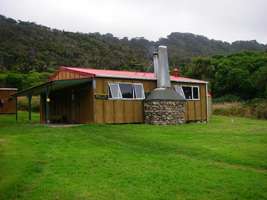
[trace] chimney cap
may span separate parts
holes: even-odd
[[[163,45],[161,45],[157,48],[167,48],[167,46]]]
[[[175,66],[177,67],[174,67],[171,74],[176,77],[179,77],[180,73],[179,75],[180,70],[179,72],[179,67]]]
[[[154,90],[153,90],[150,94],[146,99],[147,101],[156,100],[162,100],[179,101],[186,101],[186,99],[178,93],[172,88],[158,88]]]

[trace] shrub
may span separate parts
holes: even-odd
[[[253,100],[245,102],[231,102],[217,103],[213,104],[213,112],[214,114],[230,116],[234,116],[249,117],[261,119],[267,119],[267,100],[265,99],[253,99]]]
[[[18,100],[18,110],[27,111],[28,111],[28,101],[27,97],[19,97]],[[32,106],[32,111],[37,112],[39,112],[40,108],[40,98],[36,96],[34,96],[33,95],[31,104]]]
[[[21,90],[46,82],[50,74],[51,73],[45,72],[41,72],[43,73],[33,71],[32,72],[26,73],[25,74],[16,72],[9,72],[1,74],[0,75],[0,86],[3,87],[15,87]]]
[[[5,83],[6,77],[8,75],[4,74],[1,74],[0,72],[0,87],[5,87]]]
[[[240,97],[233,95],[227,95],[217,98],[213,99],[213,102],[216,103],[232,102],[237,102],[241,101]]]

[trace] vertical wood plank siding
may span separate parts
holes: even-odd
[[[189,84],[189,83],[185,85],[199,86],[200,100],[188,100],[186,103],[186,120],[189,121],[205,121],[207,120],[206,105],[206,84]],[[177,84],[176,82],[175,84]],[[183,85],[182,83],[181,85]]]
[[[59,122],[76,123],[94,123],[93,114],[93,110],[92,93],[93,89],[92,88],[92,84],[86,85],[81,85],[77,87],[73,87],[64,89],[57,91],[51,92],[49,96],[50,100],[49,105],[49,120],[52,122],[56,122],[61,123]],[[44,118],[45,111],[44,113],[45,107],[45,97],[41,95],[40,102],[41,103],[40,108],[41,122],[44,123],[45,117]],[[72,95],[74,95],[74,100],[72,96]]]
[[[95,99],[95,122],[98,123],[141,123],[144,121],[143,114],[143,100],[111,100]],[[108,95],[108,82],[116,82],[137,83],[143,83],[145,92],[149,92],[155,88],[156,84],[154,81],[138,80],[123,79],[101,78],[95,78],[96,83],[96,87],[94,93],[96,95]]]
[[[69,71],[58,71],[56,75],[50,79],[53,80],[64,80],[73,79],[77,79],[86,78],[86,76],[80,75],[80,74]]]
[[[96,123],[140,123],[144,122],[143,109],[143,101],[139,100],[110,100],[96,99],[95,102],[96,111],[95,116]],[[199,86],[200,100],[193,100],[187,101],[186,106],[186,121],[206,121],[206,89],[205,84],[189,84],[189,83],[185,85]],[[121,79],[113,78],[115,79],[107,78],[95,78],[96,82],[96,88],[94,92],[95,95],[107,95],[108,82],[118,82],[139,83],[143,83],[145,92],[148,93],[152,91],[152,90],[156,88],[156,81],[144,80]],[[174,85],[180,83],[171,83]]]
[[[69,88],[63,91],[58,91],[53,94],[55,105],[51,101],[51,115],[55,116],[61,114],[65,115],[69,119],[73,119],[79,123],[140,123],[144,122],[143,100],[110,100],[95,98],[99,95],[107,95],[108,91],[108,82],[143,83],[145,93],[149,93],[156,88],[156,80],[140,80],[130,79],[108,78],[95,77],[94,79],[95,83],[95,88],[93,88],[93,84],[89,87],[87,93],[80,94],[78,104],[75,108],[71,104],[71,89]],[[172,86],[177,84],[184,85],[199,86],[200,100],[188,100],[186,103],[186,121],[207,121],[206,94],[206,84],[186,83],[182,83],[172,82]],[[66,71],[59,71],[53,78],[53,80],[70,79],[78,79],[87,77],[77,73]],[[43,113],[41,105],[41,116]],[[72,116],[71,112],[75,113]],[[42,99],[40,103],[43,103]],[[43,119],[43,116],[40,118]]]
[[[14,90],[0,90],[0,100],[2,99],[4,103],[2,108],[1,106],[0,109],[0,114],[12,114],[16,113],[16,100],[14,99],[9,99],[12,97],[10,96],[14,94],[18,91]]]

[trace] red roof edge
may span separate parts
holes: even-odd
[[[90,73],[86,72],[82,72],[78,70],[76,70],[73,68],[68,67],[64,66],[62,66],[59,68],[63,71],[68,71],[77,73],[83,76],[90,77],[95,77],[95,74]]]
[[[55,80],[54,79],[59,73],[60,72],[65,71],[77,73],[82,76],[90,78],[93,77],[95,77],[95,74],[93,74],[82,72],[78,70],[75,70],[69,67],[64,66],[60,66],[58,70],[47,79],[51,80]]]
[[[49,78],[49,80],[55,80],[55,78],[58,74],[59,73],[63,71],[66,71],[78,74],[81,76],[83,76],[85,78],[92,78],[98,76],[99,76],[98,72],[97,70],[101,71],[100,75],[101,74],[104,72],[104,74],[111,76],[114,75],[114,72],[117,72],[121,74],[117,77],[126,75],[120,73],[122,72],[127,73],[127,72],[132,74],[129,75],[128,73],[127,77],[130,78],[132,77],[130,76],[136,76],[140,78],[141,79],[146,78],[144,79],[154,80],[155,78],[152,72],[137,72],[121,70],[113,70],[97,69],[92,68],[76,67],[60,66],[58,70],[52,75]],[[179,76],[170,76],[171,80],[171,81],[186,82],[205,83],[207,84],[207,82],[205,81],[188,78]],[[142,73],[141,75],[139,74]]]

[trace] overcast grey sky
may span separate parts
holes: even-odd
[[[232,42],[236,40],[251,40],[255,39],[260,42],[267,44],[267,0],[45,0],[41,1],[35,0],[0,0],[0,14],[17,19],[35,22],[50,27],[69,31],[111,33],[115,36],[120,37],[144,37],[151,40],[156,40],[160,37],[165,37],[172,32],[189,32],[206,36],[210,38]]]

